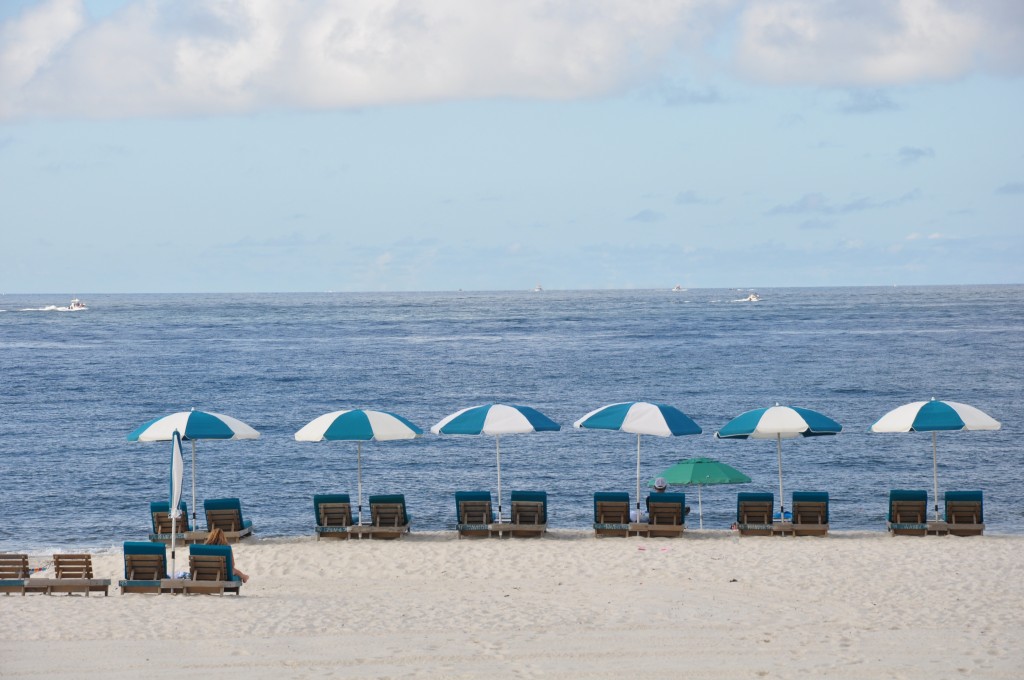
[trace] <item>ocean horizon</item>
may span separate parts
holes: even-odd
[[[642,475],[645,481],[680,459],[709,455],[750,475],[752,484],[702,488],[705,529],[728,529],[734,518],[736,492],[779,490],[775,442],[714,440],[713,432],[743,411],[779,403],[816,409],[844,425],[840,435],[783,442],[785,505],[793,491],[829,491],[833,530],[884,530],[887,493],[892,488],[926,489],[932,506],[932,451],[930,434],[869,434],[870,425],[893,407],[932,398],[970,403],[1003,423],[999,431],[938,434],[938,490],[983,489],[988,533],[1022,533],[1024,473],[1015,465],[1023,390],[1024,285],[785,288],[402,292],[138,294],[77,294],[88,310],[56,314],[71,294],[0,294],[0,402],[4,415],[0,428],[0,550],[109,549],[149,534],[148,502],[167,499],[169,443],[128,443],[126,435],[147,420],[194,407],[236,417],[262,432],[258,441],[197,441],[197,499],[238,496],[259,537],[312,535],[314,493],[356,493],[355,442],[296,443],[293,433],[322,413],[347,408],[369,408],[397,412],[426,431],[446,415],[466,407],[492,402],[531,405],[563,426],[560,432],[502,437],[502,504],[514,488],[548,491],[551,528],[584,529],[591,525],[594,491],[636,491],[636,436],[621,433],[574,430],[572,422],[603,404],[639,400],[673,404],[699,423],[704,434],[677,438],[642,437]],[[455,529],[454,491],[497,490],[494,437],[437,436],[428,433],[416,441],[363,444],[363,495],[405,493],[416,532]],[[190,452],[186,449],[186,497],[191,507]],[[696,513],[696,488],[682,487],[691,505]],[[760,302],[738,302],[751,290],[760,293]]]

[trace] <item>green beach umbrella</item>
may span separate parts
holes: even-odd
[[[698,457],[679,462],[663,471],[658,477],[665,480],[668,485],[691,486],[696,485],[698,489],[698,503],[700,523],[700,528],[703,529],[702,512],[701,487],[705,485],[732,484],[748,483],[752,480],[743,473],[728,465],[714,459],[703,457]],[[655,480],[651,480],[647,486],[655,487]]]

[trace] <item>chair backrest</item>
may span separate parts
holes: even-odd
[[[685,493],[661,492],[651,494],[646,499],[649,517],[648,523],[678,526],[685,525]]]
[[[27,554],[0,554],[0,579],[23,579],[29,577],[28,564],[28,558]]]
[[[215,528],[219,528],[223,531],[239,532],[245,527],[239,498],[226,498],[222,499],[204,499],[204,506],[207,522],[207,528],[211,531]]]
[[[53,554],[56,578],[60,579],[65,578],[75,578],[92,579],[93,577],[91,558],[91,554]]]
[[[983,509],[983,495],[981,490],[974,491],[945,491],[945,510],[946,522],[952,524],[984,524]]]
[[[910,490],[896,489],[890,491],[889,500],[888,521],[896,523],[922,523],[926,521],[927,505],[927,492],[923,490]]]
[[[191,579],[195,581],[225,581],[240,580],[233,572],[233,556],[231,547],[224,545],[205,545],[197,544],[190,547],[190,565]]]
[[[494,521],[491,495],[490,491],[460,491],[455,493],[456,508],[458,523],[463,524],[487,524]]]
[[[601,524],[624,524],[629,522],[629,494],[625,492],[594,492],[594,522]]]
[[[159,580],[167,577],[166,547],[163,543],[147,542],[124,542],[123,547],[125,571],[125,579],[130,580]]]
[[[150,510],[153,529],[153,533],[162,534],[172,533],[172,520],[169,514],[169,502],[165,501],[154,501],[150,503]],[[187,510],[187,506],[185,501],[180,501],[178,506],[181,511],[176,523],[176,529],[178,533],[191,531]]]
[[[737,494],[737,522],[741,524],[771,524],[773,515],[774,495],[767,492],[742,492]]]
[[[371,521],[374,526],[406,526],[409,522],[404,494],[382,494],[369,497],[368,501],[371,512]]]
[[[341,526],[352,526],[353,520],[349,494],[320,494],[313,497],[315,514],[317,525],[326,527]]]
[[[543,491],[511,491],[511,502],[512,522],[516,524],[547,524],[547,494]]]
[[[829,496],[827,492],[792,492],[792,520],[794,524],[829,524]]]

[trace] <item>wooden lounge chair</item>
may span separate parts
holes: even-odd
[[[394,539],[410,531],[410,522],[406,507],[404,494],[382,494],[370,496],[368,500],[371,513],[371,526],[363,528],[363,535],[367,535],[371,538]]]
[[[774,497],[772,493],[762,492],[742,492],[737,495],[737,511],[736,526],[740,535],[773,535],[773,515]]]
[[[685,528],[685,494],[662,492],[660,493],[650,494],[646,500],[648,511],[648,518],[646,534],[649,537],[676,537],[681,536]]]
[[[252,522],[243,518],[239,498],[225,498],[223,499],[210,499],[204,500],[204,507],[206,516],[207,530],[212,531],[216,528],[220,528],[229,542],[236,542],[252,534]]]
[[[150,593],[155,594],[184,591],[184,581],[168,578],[167,569],[166,546],[158,542],[124,542],[123,547],[125,578],[118,582],[121,594],[136,593]]]
[[[26,591],[26,583],[29,578],[28,556],[24,554],[0,554],[0,591],[6,595],[13,593],[19,593],[24,596]]]
[[[511,523],[503,527],[503,531],[514,537],[541,537],[547,530],[547,496],[545,491],[511,491]]]
[[[596,536],[604,536],[627,537],[629,530],[629,494],[625,492],[595,492],[594,497],[594,530]]]
[[[176,544],[185,545],[189,543],[200,542],[206,539],[207,532],[196,532],[190,524],[185,501],[179,502],[180,515],[175,526],[169,513],[169,503],[165,501],[154,501],[149,503],[152,525],[152,531],[149,535],[149,540],[169,544],[172,537],[171,530],[177,530],[174,539]]]
[[[316,518],[316,530],[317,540],[328,537],[346,539],[350,537],[350,528],[354,525],[349,494],[323,494],[314,496],[314,510]]]
[[[492,506],[491,493],[487,491],[458,491],[455,495],[458,537],[489,537],[493,535],[491,526],[495,521]]]
[[[829,532],[829,496],[827,492],[793,492],[792,497],[792,533],[797,536],[810,535],[824,536]]]
[[[223,594],[230,591],[240,596],[242,580],[234,574],[232,549],[228,545],[201,545],[197,544],[190,547],[189,563],[191,579],[184,582],[183,591],[187,594],[203,593],[208,594]]]
[[[890,491],[887,528],[894,535],[926,536],[928,529],[928,525],[926,517],[927,509],[927,492],[923,490],[905,490],[897,489]]]
[[[27,592],[64,593],[84,593],[88,596],[92,592],[102,592],[107,596],[111,580],[94,578],[90,554],[54,554],[55,578],[45,578],[29,579],[26,583]]]
[[[982,491],[945,491],[945,520],[950,534],[958,536],[965,536],[982,535],[984,531],[983,500]]]

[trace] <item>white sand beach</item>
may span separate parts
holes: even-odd
[[[95,576],[114,580],[110,596],[37,595],[0,597],[0,676],[7,678],[171,678],[199,672],[218,678],[622,678],[643,676],[701,678],[1020,678],[1024,673],[1024,536],[895,538],[880,532],[836,532],[825,538],[739,537],[727,531],[689,532],[680,539],[595,538],[588,532],[556,532],[538,540],[457,540],[453,534],[416,533],[396,541],[255,540],[234,546],[236,561],[252,577],[239,596],[121,595],[115,585],[123,570],[120,554],[96,555]],[[179,550],[179,564],[187,564],[187,549]]]

